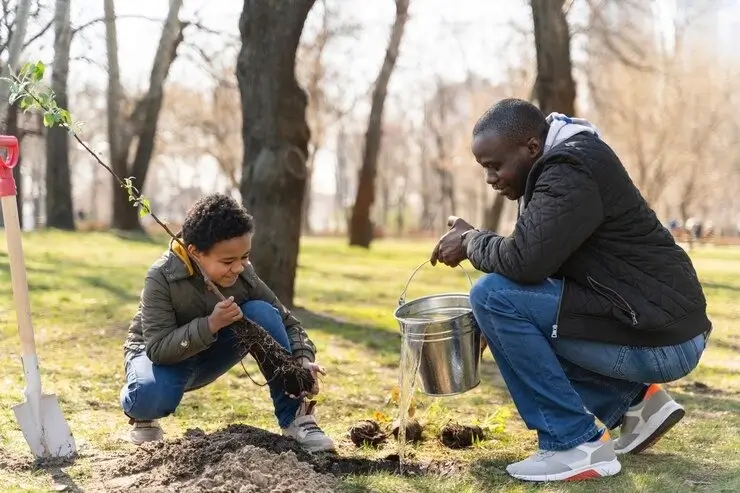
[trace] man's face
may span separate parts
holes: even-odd
[[[525,142],[514,142],[509,138],[500,135],[495,131],[488,131],[474,137],[472,145],[472,151],[478,163],[486,170],[486,181],[495,190],[510,200],[517,200],[524,194],[527,176],[533,164],[539,156],[541,148],[539,139],[531,138]]]
[[[195,256],[203,270],[216,285],[226,288],[233,286],[236,282],[240,273],[244,270],[249,260],[251,249],[252,233],[246,235],[237,237],[214,244],[208,252],[200,252],[191,245],[189,245],[190,253]]]

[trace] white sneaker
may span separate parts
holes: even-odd
[[[286,428],[282,428],[282,435],[294,438],[303,448],[309,452],[314,452],[331,451],[335,450],[335,445],[331,438],[325,434],[321,428],[317,425],[313,411],[316,401],[304,401],[300,406],[296,414],[295,420]]]
[[[599,440],[582,444],[572,449],[560,451],[547,451],[541,450],[527,459],[507,466],[506,470],[512,476],[521,480],[542,482],[549,481],[567,481],[591,479],[615,475],[622,469],[614,451],[614,447],[607,430],[604,430],[602,436]]]
[[[145,442],[156,441],[163,439],[163,431],[156,420],[144,421],[137,421],[132,419],[129,423],[133,425],[133,427],[130,432],[130,438],[132,443],[139,445]]]

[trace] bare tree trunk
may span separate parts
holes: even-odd
[[[425,103],[424,110],[424,120],[421,135],[420,169],[421,179],[421,186],[422,208],[419,226],[422,231],[432,231],[434,228],[434,218],[432,210],[432,186],[428,160],[427,137],[426,132],[429,127],[428,108]]]
[[[138,140],[130,174],[134,179],[138,189],[143,190],[150,163],[153,155],[159,115],[162,104],[164,92],[164,84],[170,68],[176,57],[177,48],[183,40],[183,31],[185,26],[179,19],[179,12],[182,6],[183,0],[170,0],[169,9],[151,71],[149,90],[145,97],[146,104],[142,113],[143,119],[141,128],[137,136]],[[119,225],[120,229],[133,230],[141,228],[137,209],[128,205]]]
[[[16,7],[16,13],[13,25],[12,35],[8,49],[8,60],[0,72],[0,78],[4,78],[9,77],[11,69],[17,73],[20,69],[19,65],[25,40],[31,4],[31,0],[19,0]],[[3,81],[0,85],[0,115],[4,115],[8,109],[9,89],[9,85]]]
[[[338,213],[342,220],[342,229],[347,226],[347,214],[345,205],[345,201],[347,196],[347,176],[346,135],[343,127],[340,127],[337,139],[336,151],[337,155],[336,170],[335,207],[335,217]]]
[[[106,44],[108,71],[107,104],[107,126],[110,158],[112,168],[118,176],[125,178],[128,174],[128,148],[124,147],[123,130],[123,121],[121,116],[122,94],[118,56],[117,30],[114,6],[114,0],[104,0],[104,6],[106,33]],[[131,207],[125,193],[120,190],[120,186],[116,179],[112,177],[112,208],[113,221],[120,216],[122,210],[127,207]]]
[[[125,123],[121,118],[120,109],[122,98],[118,64],[117,43],[113,0],[105,0],[105,12],[109,71],[108,110],[109,140],[111,144],[111,160],[114,171],[122,177],[132,177],[137,188],[142,192],[154,148],[158,118],[162,103],[164,83],[176,55],[177,49],[183,39],[183,31],[186,25],[179,20],[179,12],[182,6],[182,0],[170,0],[169,9],[152,67],[148,92],[137,103],[131,115]],[[113,228],[130,231],[141,230],[138,211],[128,200],[127,192],[120,190],[119,184],[115,182],[113,188]],[[129,167],[129,150],[136,136],[136,147],[133,161]]]
[[[505,197],[497,192],[490,206],[485,208],[484,215],[484,229],[490,231],[498,231],[505,204]]]
[[[46,203],[46,226],[67,230],[75,230],[75,224],[70,174],[69,151],[69,137],[67,132],[59,126],[47,129],[46,144],[46,188],[47,192]],[[68,108],[67,85],[71,37],[71,25],[70,18],[71,0],[56,0],[54,24],[55,28],[54,56],[52,72],[52,88],[55,94],[58,105],[63,108]]]
[[[240,191],[244,205],[254,215],[258,230],[253,243],[252,256],[256,270],[284,304],[292,307],[301,229],[301,213],[307,178],[306,165],[310,133],[306,120],[307,97],[295,79],[295,56],[305,20],[315,0],[296,0],[289,2],[265,2],[257,0],[245,0],[240,22],[242,45],[237,62],[237,76],[242,102],[244,146],[244,157]]]
[[[533,15],[535,42],[537,57],[537,67],[536,94],[539,107],[546,114],[557,111],[572,116],[576,114],[575,107],[576,90],[571,68],[570,41],[570,34],[564,6],[565,0],[530,0]]]
[[[301,213],[302,223],[302,233],[306,235],[312,235],[312,230],[310,220],[311,197],[312,191],[312,178],[316,153],[317,149],[315,148],[310,151],[307,163],[307,174]]]
[[[372,225],[370,219],[370,213],[375,197],[375,180],[377,172],[377,162],[381,144],[382,130],[382,115],[387,92],[387,87],[395,66],[408,14],[409,0],[396,0],[396,15],[389,42],[381,70],[375,84],[372,98],[371,109],[366,133],[362,167],[360,171],[357,190],[350,227],[349,244],[369,248],[372,238]]]

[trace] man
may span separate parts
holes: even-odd
[[[467,258],[475,268],[488,274],[480,279],[470,292],[473,312],[519,412],[529,429],[537,429],[540,451],[527,459],[507,466],[508,473],[523,480],[542,481],[585,479],[617,474],[622,468],[615,454],[641,452],[653,444],[682,418],[685,410],[656,384],[679,379],[695,369],[711,330],[704,294],[690,259],[656,217],[630,179],[621,162],[589,122],[554,113],[546,117],[538,108],[522,100],[506,99],[497,103],[477,122],[473,130],[472,153],[485,170],[487,183],[510,200],[519,201],[519,216],[511,236],[478,230],[460,218],[451,218],[450,229],[435,247],[431,260],[454,267]],[[622,425],[617,443],[612,442],[608,431]],[[596,426],[594,415],[605,427]]]

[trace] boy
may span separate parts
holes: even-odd
[[[316,349],[297,319],[285,308],[270,289],[257,275],[249,260],[254,225],[252,217],[233,199],[221,194],[211,194],[197,201],[187,214],[180,237],[187,251],[176,241],[170,242],[170,248],[147,272],[139,308],[130,326],[125,348],[126,383],[120,392],[121,404],[133,427],[129,435],[135,444],[161,439],[163,434],[156,420],[174,412],[185,392],[200,388],[214,381],[243,359],[247,353],[231,324],[245,316],[260,325],[316,377],[324,371],[314,362]],[[334,450],[334,442],[317,426],[313,413],[313,403],[303,399],[318,394],[318,377],[309,396],[289,396],[279,387],[268,383],[276,417],[284,435],[293,437],[309,452]],[[198,267],[189,260],[188,251],[227,299],[221,302],[206,287],[202,277],[195,274]]]

